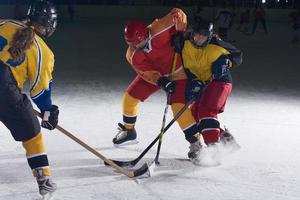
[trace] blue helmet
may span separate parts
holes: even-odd
[[[39,24],[45,28],[46,30],[45,34],[42,35],[49,38],[53,33],[55,30],[57,26],[57,16],[58,16],[56,7],[51,2],[44,0],[38,0],[31,4],[30,6],[27,13],[28,19],[32,22],[38,23]]]

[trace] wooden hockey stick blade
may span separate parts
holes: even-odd
[[[125,161],[111,160],[112,161],[117,164],[117,165],[122,167],[131,168],[135,166],[135,164],[134,160],[132,161]],[[106,162],[103,163],[107,166],[110,165]]]
[[[101,154],[93,148],[88,145],[74,135],[69,132],[60,126],[58,124],[56,127],[57,131],[58,130],[80,145],[84,148],[89,151],[115,169],[121,173],[129,177],[130,178],[132,178],[143,175],[144,174],[148,171],[148,166],[146,162],[142,167],[141,167],[135,170],[129,170],[122,167],[118,165],[111,160],[107,158]],[[35,110],[33,110],[35,114],[41,118],[42,118],[42,114]]]

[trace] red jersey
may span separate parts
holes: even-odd
[[[149,32],[149,41],[144,49],[134,50],[129,47],[126,54],[127,59],[137,73],[145,80],[151,83],[156,83],[156,80],[161,76],[167,76],[171,75],[174,57],[175,53],[173,48],[171,45],[171,39],[174,34],[179,31],[185,31],[187,24],[186,14],[181,10],[176,8],[162,18],[157,19],[148,26]],[[182,67],[182,62],[180,56],[178,56],[176,61],[174,74],[172,74],[172,78],[175,80],[182,79],[182,77],[176,76],[176,72],[180,71]]]

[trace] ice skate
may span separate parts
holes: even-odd
[[[237,151],[239,148],[240,150],[240,145],[238,144],[233,136],[227,128],[225,127],[223,132],[221,133],[220,138],[220,142],[223,146],[225,148],[228,150],[232,151],[230,152]]]
[[[118,124],[118,134],[113,138],[113,142],[114,146],[118,147],[122,146],[133,145],[131,144],[136,144],[139,142],[136,139],[137,136],[135,128],[131,129],[126,129],[126,128],[123,124],[119,123]]]
[[[55,192],[57,188],[57,185],[51,181],[50,177],[49,176],[45,176],[43,172],[43,169],[36,169],[35,171],[34,169],[34,174],[36,177],[37,182],[39,187],[39,192],[42,197],[42,199],[46,200],[47,199],[51,199],[53,192]]]
[[[196,141],[195,143],[191,143],[189,147],[188,157],[192,163],[197,164],[199,164],[200,152],[200,151],[202,147],[201,143],[199,142],[201,141]]]

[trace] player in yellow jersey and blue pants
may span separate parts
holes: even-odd
[[[51,181],[50,176],[51,175],[47,156],[41,132],[41,126],[47,129],[51,130],[55,128],[58,122],[58,116],[59,112],[58,107],[52,104],[51,97],[51,91],[52,73],[54,65],[54,55],[43,39],[49,37],[55,31],[57,24],[57,11],[53,4],[42,0],[38,0],[30,6],[28,13],[28,20],[23,22],[11,20],[0,20],[0,120],[10,131],[16,141],[21,141],[26,151],[26,156],[30,167],[37,180],[40,194],[44,196],[56,191],[56,184]],[[29,80],[30,86],[30,96],[33,101],[41,111],[43,118],[40,126],[38,120],[33,111],[31,103],[27,96],[21,92],[24,84],[25,80]]]

